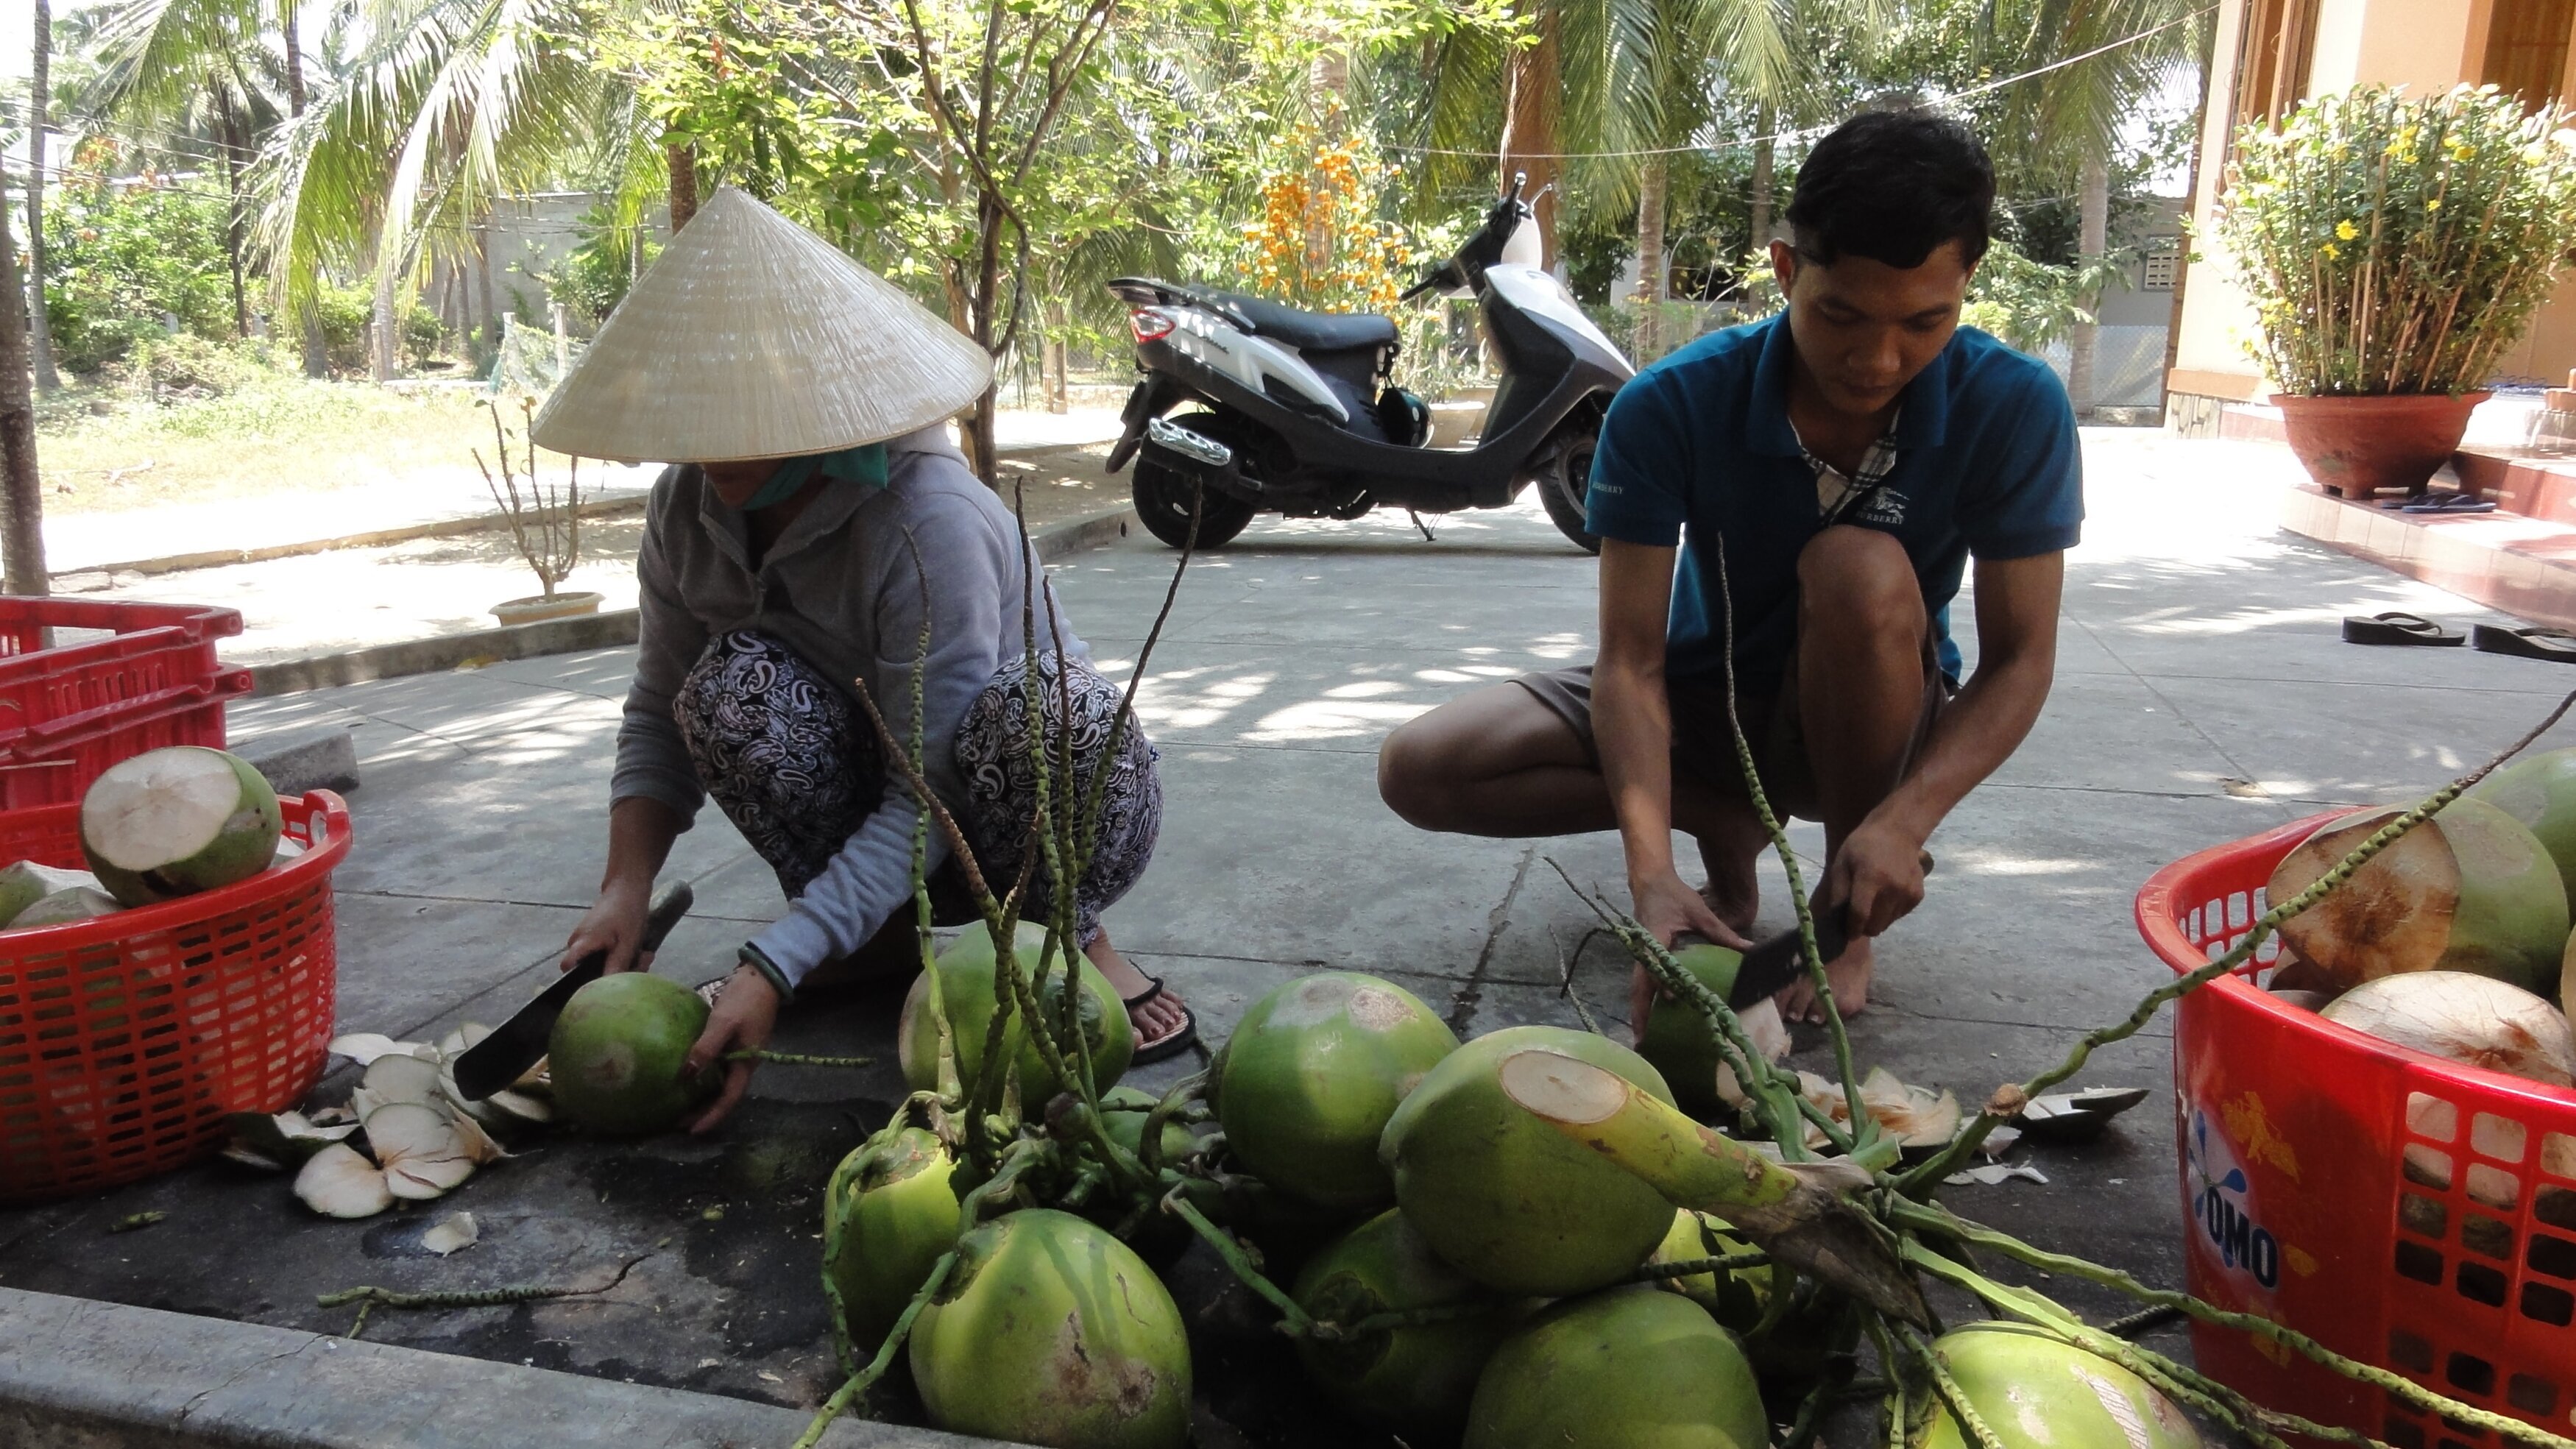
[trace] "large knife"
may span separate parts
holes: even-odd
[[[552,1029],[568,1001],[583,986],[603,976],[608,956],[604,949],[587,954],[502,1025],[458,1058],[453,1073],[459,1091],[467,1100],[480,1100],[510,1085],[547,1054]],[[649,907],[640,952],[655,952],[694,903],[693,890],[684,880],[665,888]]]
[[[1761,1002],[1805,976],[1804,946],[1799,929],[1794,927],[1755,945],[1743,955],[1727,998],[1729,1007],[1741,1011]],[[1842,954],[1848,942],[1844,907],[1839,904],[1829,907],[1817,903],[1811,911],[1820,957],[1829,963]]]

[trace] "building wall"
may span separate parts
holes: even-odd
[[[2193,202],[2195,261],[2189,266],[2183,321],[2170,388],[2177,393],[2241,400],[2255,398],[2262,385],[2246,343],[2255,336],[2252,307],[2211,224],[2223,179],[2247,0],[2224,0],[2218,18],[2207,112],[2200,140],[2199,184]],[[2307,95],[2370,83],[2402,85],[2420,93],[2446,90],[2483,69],[2488,20],[2495,0],[2320,0]],[[2576,363],[2576,276],[2563,281],[2522,342],[2498,364],[2500,378],[2561,380]]]

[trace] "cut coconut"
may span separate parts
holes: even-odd
[[[381,1163],[384,1182],[395,1197],[425,1201],[440,1196],[471,1178],[477,1164],[476,1147],[459,1121],[439,1108],[412,1102],[397,1102],[377,1108],[366,1119],[367,1140]]]
[[[384,1174],[364,1156],[345,1144],[332,1144],[310,1158],[298,1174],[294,1189],[297,1197],[316,1213],[337,1218],[352,1219],[372,1216],[390,1207],[395,1199]]]
[[[413,1055],[422,1043],[399,1042],[385,1035],[374,1033],[353,1033],[336,1037],[329,1042],[327,1048],[331,1053],[349,1058],[362,1067],[370,1065],[380,1057],[397,1053]]]
[[[479,1228],[471,1212],[460,1211],[446,1216],[425,1232],[421,1240],[421,1247],[443,1257],[474,1245],[479,1239]]]
[[[441,1037],[435,1045],[437,1056],[442,1062],[450,1062],[490,1036],[493,1028],[477,1023],[469,1022]]]
[[[32,861],[22,860],[0,870],[0,923],[14,924],[18,916],[46,897],[79,887],[101,888],[97,877],[88,871],[55,868]]]
[[[2342,886],[2280,927],[2290,945],[2339,989],[2399,973],[2434,970],[2474,972],[2538,992],[2548,990],[2558,973],[2570,926],[2568,897],[2555,862],[2531,831],[2503,810],[2479,798],[2462,798],[2398,838],[2352,874]],[[2399,813],[2381,810],[2350,815],[2329,822],[2286,856],[2269,879],[2267,897],[2276,906],[2292,900]],[[2287,983],[2274,983],[2315,990],[2318,983],[2296,977]]]
[[[2361,984],[2326,1006],[2320,1014],[2327,1019],[2390,1042],[2454,1061],[2552,1085],[2576,1085],[2576,1039],[2566,1018],[2542,998],[2514,986],[2469,973],[2438,971],[2387,977]]]
[[[1780,1015],[1774,998],[1766,998],[1737,1014],[1751,1041],[1769,1063],[1777,1064],[1789,1054],[1793,1046],[1791,1037]],[[1732,1109],[1741,1110],[1748,1101],[1731,1067],[1720,1065],[1716,1071],[1716,1090],[1721,1100]]]
[[[355,1124],[319,1126],[297,1112],[277,1114],[235,1113],[226,1118],[237,1145],[278,1168],[301,1163],[326,1147],[349,1137],[356,1129]]]
[[[122,908],[116,899],[95,886],[77,885],[50,894],[29,905],[12,919],[7,929],[20,930],[77,923],[115,913]]]
[[[109,893],[126,906],[141,906],[231,884],[266,870],[274,857],[283,826],[275,792],[249,763],[224,751],[195,746],[177,746],[147,752],[109,767],[85,792],[79,813],[83,853]]]
[[[1874,1067],[1860,1085],[1861,1104],[1878,1126],[1906,1149],[1933,1148],[1947,1143],[1958,1131],[1962,1114],[1954,1095],[1906,1084],[1882,1067]],[[1798,1073],[1802,1095],[1836,1122],[1849,1125],[1853,1116],[1841,1086],[1811,1071]],[[1828,1141],[1821,1128],[1809,1121],[1805,1134],[1808,1147],[1820,1148]]]
[[[363,1122],[380,1108],[395,1103],[434,1105],[443,1099],[440,1068],[421,1058],[402,1053],[390,1053],[372,1062],[351,1098],[352,1109]]]

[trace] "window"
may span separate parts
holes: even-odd
[[[2527,106],[2536,107],[2563,93],[2571,29],[2576,27],[2576,0],[2494,0],[2480,80],[2517,95]]]
[[[2234,120],[2238,126],[2281,119],[2304,98],[2312,55],[2319,0],[2246,0],[2234,99]],[[2576,0],[2553,0],[2560,4],[2576,4]],[[2500,6],[2513,0],[2497,0]]]
[[[2175,285],[2182,252],[2182,239],[2178,237],[2154,238],[2144,255],[2141,291],[2171,291]]]

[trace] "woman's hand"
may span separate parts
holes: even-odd
[[[605,951],[607,958],[605,970],[608,974],[649,969],[654,954],[641,949],[649,906],[650,878],[637,884],[613,879],[571,932],[558,969],[569,971],[592,952]]]
[[[757,1060],[725,1061],[730,1052],[763,1048],[773,1031],[780,1000],[767,978],[747,963],[738,967],[719,993],[708,1022],[686,1059],[685,1070],[695,1075],[722,1068],[726,1075],[718,1098],[689,1126],[692,1134],[711,1133],[734,1110],[746,1092]]]

